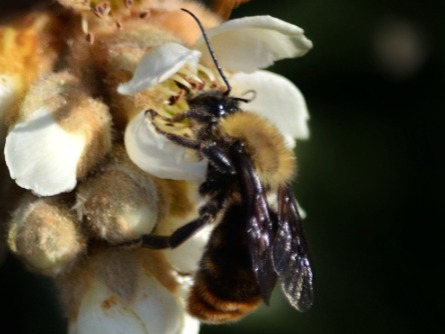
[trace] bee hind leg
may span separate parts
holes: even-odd
[[[191,237],[206,225],[212,223],[218,213],[221,209],[223,204],[222,196],[216,196],[216,197],[208,201],[205,205],[200,208],[199,213],[200,216],[196,219],[179,228],[169,236],[151,235],[143,235],[141,243],[142,247],[153,249],[160,249],[175,248],[179,246]]]
[[[191,237],[196,233],[204,226],[211,221],[213,217],[209,214],[205,214],[181,227],[174,232],[170,236],[150,235],[142,235],[142,247],[153,249],[159,249],[176,248]]]

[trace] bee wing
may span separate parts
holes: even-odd
[[[265,303],[268,304],[273,289],[276,283],[277,277],[272,260],[272,244],[274,237],[274,230],[264,189],[251,161],[247,155],[241,154],[239,157],[238,172],[241,179],[240,182],[241,193],[247,209],[247,230],[249,249],[252,264],[252,268],[259,286],[261,296]]]
[[[304,311],[310,308],[313,302],[313,275],[308,256],[307,245],[304,235],[302,223],[294,195],[290,187],[284,187],[279,189],[278,196],[278,225],[275,239],[273,247],[273,261],[274,267],[280,278],[282,283],[282,290],[289,301],[298,311]]]

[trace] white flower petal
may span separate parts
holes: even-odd
[[[188,155],[186,149],[170,141],[163,135],[158,133],[143,112],[134,117],[127,126],[125,133],[125,144],[128,155],[133,162],[143,170],[159,178],[194,181],[200,183],[205,180],[207,165],[207,160],[197,161],[188,161]]]
[[[200,324],[199,320],[196,320],[198,319],[192,317],[186,313],[184,315],[185,317],[183,326],[181,330],[178,334],[196,334],[199,332]]]
[[[273,17],[267,16],[255,16],[238,19],[228,21],[214,28],[208,30],[207,34],[221,66],[224,70],[251,72],[258,69],[267,67],[271,65],[276,61],[281,59],[302,56],[312,47],[312,42],[305,37],[302,29],[296,26]],[[202,62],[206,64],[212,64],[212,60],[202,37],[196,44],[195,48],[202,52]]]
[[[147,330],[136,314],[130,309],[126,308],[123,304],[119,302],[118,297],[110,292],[104,284],[96,280],[85,294],[82,300],[76,322],[70,324],[69,334],[100,334],[104,333],[113,334],[129,333],[144,334],[148,334]]]
[[[257,71],[251,74],[243,73],[238,73],[232,76],[230,80],[233,89],[231,95],[233,96],[242,97],[249,91],[254,91],[256,95],[252,101],[248,103],[242,103],[242,109],[260,114],[270,120],[278,128],[285,138],[287,146],[291,148],[295,146],[295,139],[305,139],[309,137],[309,131],[307,123],[309,116],[305,100],[298,88],[290,81],[284,77],[267,71]]]
[[[178,333],[183,325],[185,311],[182,307],[179,300],[173,297],[167,289],[154,279],[147,279],[147,276],[140,285],[133,307],[133,309],[141,318],[145,324],[149,333],[172,333],[170,334]]]
[[[118,93],[125,95],[131,95],[156,85],[166,80],[180,70],[180,68],[186,64],[190,64],[192,67],[196,67],[201,55],[201,53],[195,50],[191,50],[177,43],[167,43],[155,48],[154,48],[141,59],[135,71],[132,79],[128,82],[118,86]]]
[[[76,184],[78,162],[81,158],[86,144],[85,137],[67,132],[56,121],[47,108],[41,107],[32,114],[26,121],[16,124],[7,135],[5,147],[5,157],[11,178],[15,179],[17,184],[22,187],[42,196],[49,196],[72,190]]]
[[[108,289],[106,285],[95,279],[84,296],[81,303],[76,321],[70,324],[70,334],[121,334],[125,333],[140,334],[179,334],[186,325],[190,328],[180,301],[176,298],[164,287],[152,277],[144,274],[141,269],[139,277],[135,299],[127,302],[122,300]],[[196,330],[190,334],[197,334]]]

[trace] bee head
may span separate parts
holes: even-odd
[[[222,118],[226,116],[234,113],[240,111],[239,105],[240,99],[228,96],[225,92],[217,91],[207,91],[209,92],[204,92],[188,100],[189,107],[194,110],[205,110],[212,115],[218,118]]]
[[[250,100],[241,98],[234,97],[230,97],[231,87],[218,62],[216,56],[210,43],[208,37],[202,24],[198,18],[193,13],[186,9],[182,8],[181,10],[191,15],[198,25],[201,31],[211,57],[216,68],[227,88],[226,91],[222,92],[217,90],[208,91],[187,99],[189,106],[192,110],[205,110],[205,111],[218,119],[234,113],[241,110],[239,107],[239,102],[250,102]]]

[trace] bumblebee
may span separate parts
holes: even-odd
[[[146,235],[142,236],[142,246],[154,249],[174,248],[180,245],[205,225],[216,224],[205,249],[188,300],[188,312],[206,323],[222,323],[236,320],[257,307],[262,300],[268,305],[273,288],[279,278],[285,296],[292,306],[301,311],[309,310],[313,301],[313,275],[310,263],[300,215],[291,187],[295,175],[296,159],[293,151],[286,147],[282,135],[269,121],[256,114],[241,110],[239,104],[248,100],[230,96],[231,87],[219,66],[203,27],[195,15],[189,12],[199,25],[216,66],[227,87],[225,91],[213,90],[185,95],[190,110],[171,118],[164,117],[151,110],[146,112],[158,132],[176,144],[194,150],[209,162],[205,181],[199,187],[200,194],[208,200],[200,207],[198,218],[186,224],[168,236]],[[171,123],[187,120],[194,133],[194,137],[186,137],[165,131],[157,126],[155,120],[159,117]]]

